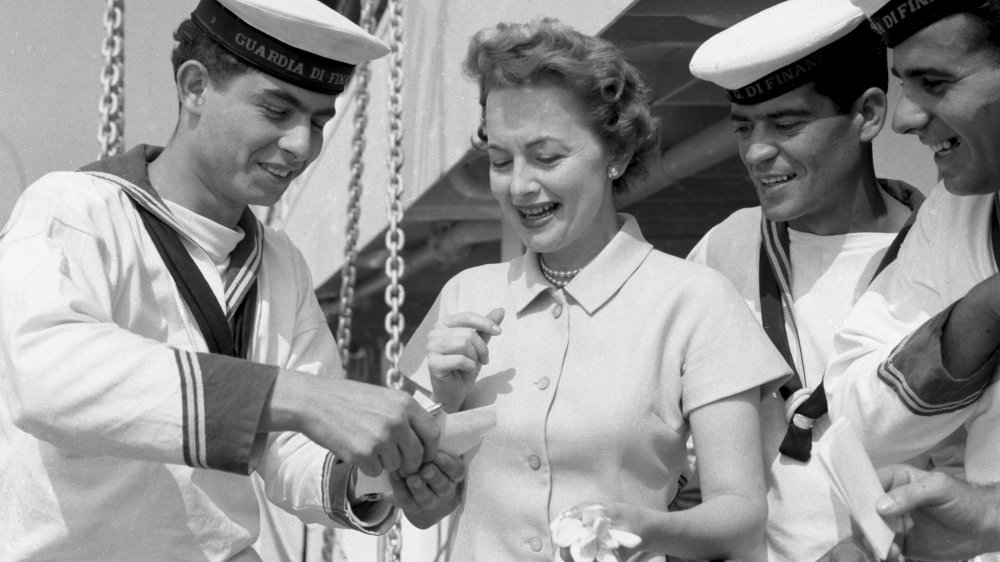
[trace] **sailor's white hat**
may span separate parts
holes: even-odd
[[[191,15],[194,23],[223,47],[245,63],[289,82],[312,90],[329,93],[341,93],[348,82],[355,65],[384,56],[390,50],[381,40],[366,32],[347,18],[318,0],[202,0]]]
[[[840,44],[850,42],[852,33],[865,21],[864,13],[848,0],[786,0],[753,15],[712,36],[697,49],[690,62],[689,69],[694,76],[714,83],[726,89],[731,101],[740,104],[755,104],[780,95],[813,80],[818,72],[822,72],[824,60],[836,55]],[[875,35],[865,28],[860,32]]]

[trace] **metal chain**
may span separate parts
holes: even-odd
[[[340,298],[337,303],[337,348],[340,353],[340,362],[346,372],[350,365],[351,355],[351,322],[353,318],[354,296],[354,286],[357,279],[355,265],[358,255],[358,224],[361,219],[361,193],[365,190],[361,179],[365,171],[365,130],[368,126],[368,83],[371,78],[371,65],[367,61],[358,65],[354,73],[355,87],[354,136],[351,142],[351,176],[347,206],[347,225],[344,230],[346,237],[344,244],[344,264],[340,271]],[[375,3],[379,0],[361,0],[361,17],[358,23],[368,33],[375,31]],[[328,528],[323,530],[323,562],[331,562],[336,544],[336,536],[333,529]]]
[[[403,191],[402,170],[404,161],[402,111],[403,62],[402,54],[403,42],[403,11],[402,0],[388,0],[390,43],[389,110],[389,180],[387,184],[389,224],[385,239],[389,255],[385,264],[385,272],[390,281],[385,291],[385,300],[390,309],[385,318],[385,328],[390,337],[385,349],[385,355],[389,363],[386,375],[386,386],[398,389],[402,387],[402,377],[398,369],[398,361],[402,346],[402,332],[405,327],[405,320],[400,310],[405,300],[405,291],[400,281],[405,272],[405,263],[400,253],[405,244],[405,236],[401,226],[403,215],[402,195]],[[397,519],[386,535],[384,552],[391,562],[400,562],[402,543],[401,523],[397,513]]]
[[[346,372],[349,368],[352,333],[354,290],[356,283],[356,264],[361,210],[360,200],[363,192],[364,154],[366,146],[365,135],[368,121],[367,117],[371,71],[370,62],[365,62],[357,66],[354,76],[355,111],[353,119],[354,131],[352,142],[351,171],[347,209],[347,223],[345,230],[344,263],[341,270],[341,284],[338,303],[337,343],[342,365]],[[377,0],[362,0],[359,24],[366,32],[373,33],[375,28],[375,13]],[[331,562],[336,544],[336,537],[334,529],[326,528],[323,533],[322,562]]]
[[[105,63],[101,73],[103,92],[99,107],[102,118],[98,135],[101,146],[99,159],[121,153],[124,149],[124,93],[123,86],[124,64],[124,0],[108,0],[104,20],[106,36],[101,48]]]
[[[371,74],[370,63],[366,62],[357,66],[354,78],[356,82],[354,91],[356,103],[353,121],[354,131],[352,142],[351,172],[347,210],[347,223],[345,230],[344,264],[341,270],[341,284],[338,305],[338,317],[337,340],[343,368],[347,370],[349,361],[349,350],[352,338],[352,320],[356,271],[357,250],[361,210],[360,201],[363,190],[362,178],[364,171],[363,157],[366,146],[365,135],[368,121],[369,85]],[[373,33],[375,25],[375,0],[363,0],[359,24],[366,32]]]
[[[402,194],[404,190],[401,173],[404,161],[403,147],[402,102],[403,67],[402,62],[402,20],[403,12],[401,0],[389,0],[387,9],[390,13],[390,28],[391,40],[389,90],[389,180],[387,185],[388,203],[387,217],[389,221],[385,242],[389,255],[385,263],[385,272],[390,281],[385,291],[385,302],[390,308],[385,320],[385,329],[390,338],[386,345],[385,355],[390,364],[386,374],[386,385],[393,388],[401,388],[402,382],[397,366],[401,348],[402,331],[405,327],[405,320],[399,310],[405,301],[405,291],[400,281],[405,273],[405,264],[400,252],[405,245],[405,235],[401,227],[403,216]]]
[[[380,536],[378,541],[379,549],[377,560],[379,562],[399,562],[402,548],[402,536],[400,530],[400,519],[398,515],[395,523],[385,535]]]

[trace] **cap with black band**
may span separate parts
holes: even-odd
[[[751,105],[767,101],[812,81],[820,74],[834,65],[842,65],[852,57],[876,52],[870,47],[878,44],[878,37],[868,29],[863,29],[864,14],[848,0],[786,0],[753,15],[716,34],[704,42],[693,55],[689,67],[694,76],[714,83],[724,88],[731,102],[742,105]]]
[[[337,12],[317,0],[201,0],[192,14],[192,20],[200,29],[244,63],[292,84],[317,92],[336,94],[343,92],[356,65],[386,55],[389,50],[385,44]]]
[[[971,7],[982,2],[982,0],[852,0],[864,13],[869,19],[873,28],[884,37],[889,47],[894,47],[921,29],[945,17],[967,10]]]

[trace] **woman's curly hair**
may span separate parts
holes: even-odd
[[[604,141],[616,160],[632,154],[624,173],[613,182],[614,193],[621,193],[646,177],[650,160],[658,155],[658,119],[653,115],[649,102],[649,90],[638,70],[626,61],[617,48],[605,40],[583,34],[553,19],[543,18],[527,23],[500,23],[494,28],[483,29],[472,37],[464,66],[466,75],[478,82],[483,113],[477,133],[480,148],[488,141],[485,126],[485,108],[488,95],[493,88],[515,87],[524,85],[547,84],[562,86],[573,92],[579,101],[594,132]]]

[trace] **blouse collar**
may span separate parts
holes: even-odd
[[[591,315],[609,300],[625,283],[638,268],[653,249],[652,245],[645,240],[634,217],[630,215],[619,213],[618,218],[623,225],[604,249],[573,278],[563,289],[566,293],[580,304]],[[524,255],[512,262],[508,275],[510,284],[514,291],[516,308],[519,313],[545,291],[554,292],[558,290],[546,281],[538,264],[538,253],[528,250]]]

